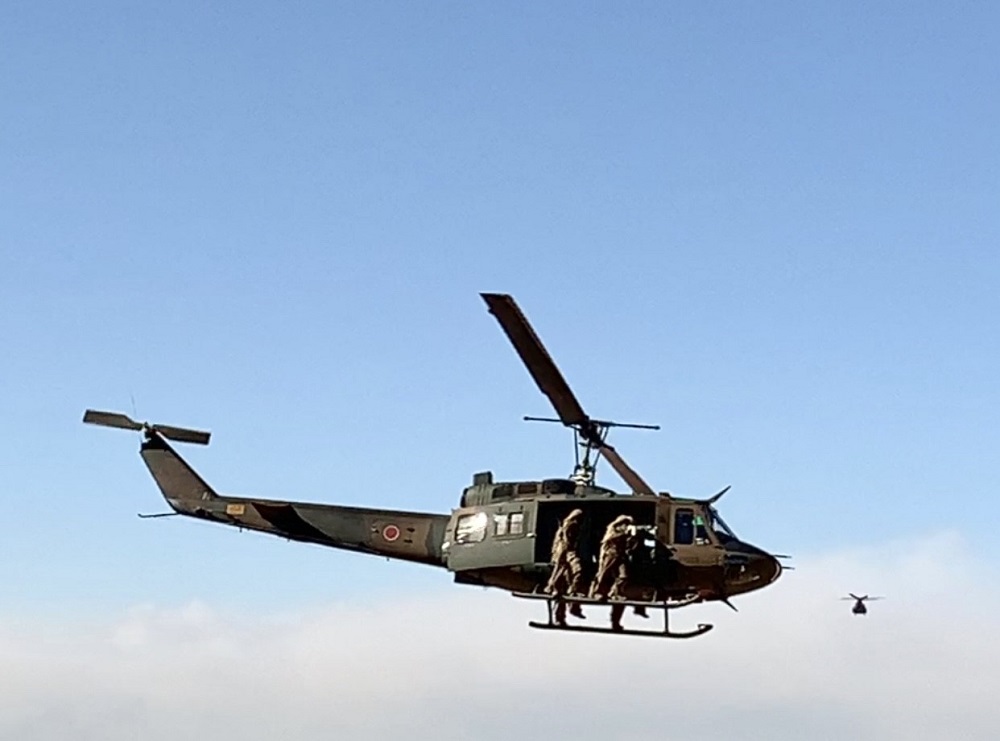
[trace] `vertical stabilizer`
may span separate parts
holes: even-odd
[[[142,444],[140,454],[164,497],[174,510],[181,509],[187,511],[191,509],[190,504],[215,499],[217,495],[210,485],[185,462],[161,436],[154,434]],[[190,505],[186,507],[177,507],[182,503]]]

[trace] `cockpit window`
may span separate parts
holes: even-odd
[[[696,515],[694,518],[695,532],[695,544],[700,545],[710,544],[711,542],[705,522],[704,518],[700,515]]]
[[[674,543],[680,545],[708,545],[714,542],[709,530],[709,525],[703,513],[699,510],[685,508],[676,510],[674,525]]]

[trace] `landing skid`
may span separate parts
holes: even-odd
[[[559,631],[599,633],[679,639],[687,639],[702,635],[713,629],[713,624],[699,623],[695,629],[683,632],[674,632],[669,629],[669,610],[689,605],[702,600],[696,595],[674,603],[649,601],[596,599],[585,597],[558,597],[543,593],[514,592],[512,596],[527,599],[543,599],[547,601],[548,621],[544,623],[533,621],[528,622],[530,628]],[[560,623],[555,620],[555,609],[560,602],[568,604],[615,607],[638,607],[663,611],[664,620],[662,630],[641,630],[621,628],[577,625],[570,625],[564,622]]]
[[[560,625],[551,621],[545,623],[529,621],[529,627],[546,630],[573,632],[584,632],[653,637],[658,638],[685,639],[696,637],[704,634],[711,630],[714,626],[710,624],[699,624],[696,629],[686,632],[672,632],[667,629],[666,624],[662,631],[648,630],[637,630],[624,628],[620,630],[615,630],[611,628],[577,625]]]

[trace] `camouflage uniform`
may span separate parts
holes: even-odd
[[[553,569],[545,590],[548,594],[576,596],[580,594],[579,588],[582,577],[582,564],[577,549],[580,527],[580,520],[583,514],[582,510],[574,509],[562,522],[556,534],[553,544],[551,558]],[[558,599],[556,606],[555,621],[561,624],[565,623],[566,603]],[[582,609],[577,602],[570,607],[570,613],[577,617],[583,618]]]
[[[621,515],[609,524],[601,543],[598,570],[590,591],[590,597],[601,598],[620,599],[624,598],[623,590],[627,577],[627,556],[635,545],[635,537],[630,530],[634,520],[629,515]],[[609,589],[608,581],[613,580]]]
[[[590,596],[596,598],[625,599],[624,590],[627,578],[627,558],[637,544],[637,538],[630,529],[635,523],[629,515],[621,515],[609,524],[601,543],[599,558],[598,571],[590,590]],[[622,630],[621,620],[625,607],[614,603],[611,607],[611,619],[612,629],[616,631]],[[644,607],[635,607],[636,614],[647,618]],[[613,577],[613,581],[608,590],[608,583]]]
[[[576,550],[579,537],[580,525],[580,519],[583,513],[581,509],[574,509],[562,522],[555,536],[551,556],[553,569],[545,591],[551,594],[565,594],[574,595],[579,593],[579,586],[582,576],[582,563]]]

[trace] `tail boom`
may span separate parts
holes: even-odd
[[[352,507],[239,497],[221,496],[160,436],[154,434],[142,444],[140,454],[169,506],[179,514],[240,528],[262,532],[292,540],[443,567],[445,562],[441,547],[450,515]]]

